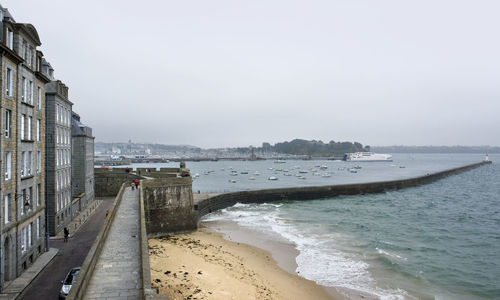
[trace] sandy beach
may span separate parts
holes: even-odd
[[[334,291],[328,291],[323,287],[311,281],[291,273],[294,267],[284,260],[279,265],[269,252],[249,245],[224,239],[222,235],[207,228],[202,228],[193,233],[173,235],[161,238],[149,240],[152,286],[158,288],[161,294],[167,294],[170,299],[338,299],[343,297],[336,297]]]

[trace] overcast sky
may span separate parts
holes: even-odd
[[[182,144],[209,147],[261,145],[262,141],[273,143],[299,138],[329,141],[357,141],[365,145],[500,145],[500,1],[421,0],[417,1],[334,0],[176,1],[136,1],[0,0],[18,22],[34,24],[42,42],[41,50],[54,68],[56,77],[69,85],[73,110],[80,114],[83,122],[92,127],[97,141],[125,141]]]

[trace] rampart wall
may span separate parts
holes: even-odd
[[[197,214],[194,209],[192,190],[192,181],[191,177],[181,177],[177,178],[164,178],[145,180],[141,181],[141,194],[144,200],[146,225],[148,236],[156,236],[168,233],[175,232],[195,230],[197,227]]]
[[[136,179],[142,179],[143,177],[139,175],[132,172],[128,172],[123,168],[114,168],[110,169],[104,168],[94,168],[95,194],[96,197],[113,197],[117,195],[123,183],[130,183]]]

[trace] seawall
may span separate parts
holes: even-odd
[[[198,212],[197,217],[197,222],[203,216],[209,213],[235,205],[237,203],[261,203],[285,200],[307,200],[331,197],[341,195],[348,195],[372,193],[377,193],[389,190],[396,190],[430,183],[445,177],[452,175],[485,165],[491,164],[491,161],[485,161],[468,165],[412,178],[398,180],[363,183],[336,185],[287,188],[269,189],[246,191],[228,193],[222,194],[202,200],[195,204],[194,210]]]

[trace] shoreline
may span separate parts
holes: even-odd
[[[149,251],[152,283],[153,287],[158,288],[160,294],[167,294],[170,299],[326,299],[345,299],[340,293],[326,288],[302,277],[291,273],[281,267],[270,252],[248,244],[234,241],[224,238],[224,234],[207,227],[203,227],[194,232],[185,234],[172,235],[162,238],[155,238],[149,239]],[[280,264],[289,270],[294,264],[283,265],[287,260],[280,260]],[[285,254],[291,247],[279,247]]]
[[[376,296],[356,290],[341,287],[327,286],[319,284],[300,275],[297,269],[296,257],[299,255],[299,251],[295,248],[295,244],[285,239],[277,234],[264,233],[240,226],[235,221],[225,220],[217,220],[215,221],[208,220],[200,222],[200,227],[220,234],[227,241],[245,244],[265,251],[271,254],[273,258],[279,267],[290,274],[304,279],[313,282],[318,286],[322,288],[335,299],[339,300],[354,299],[364,299],[362,300],[378,299]]]

